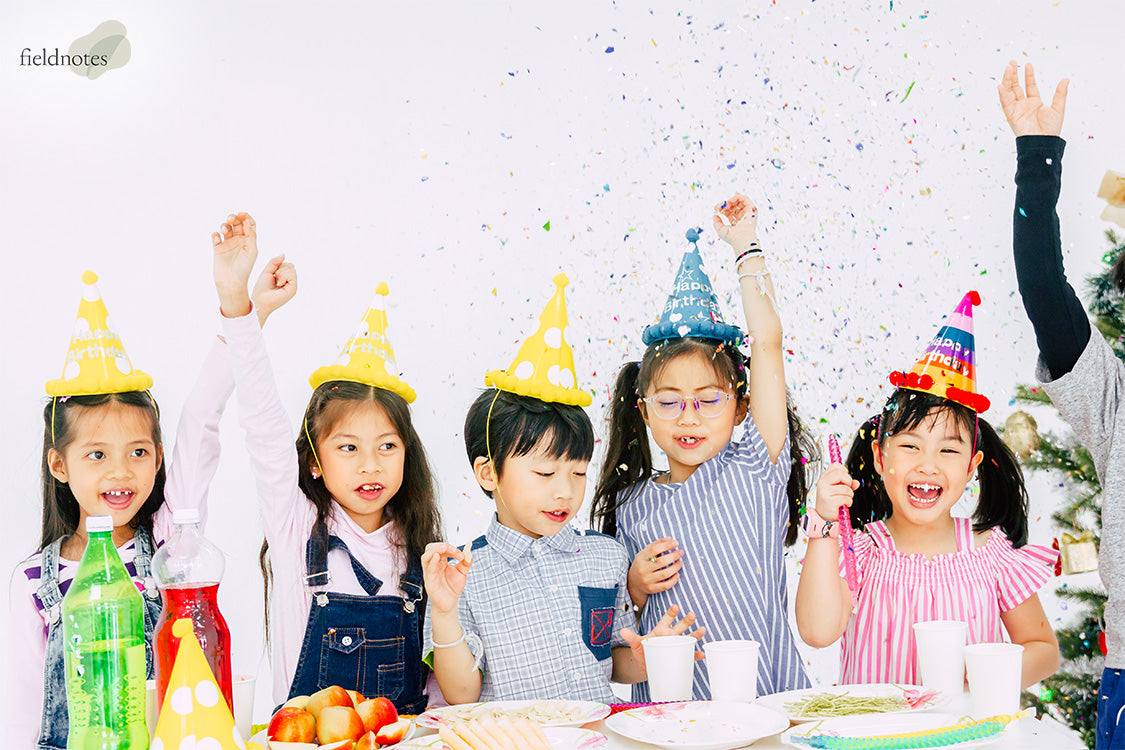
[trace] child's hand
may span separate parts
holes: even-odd
[[[284,262],[285,256],[283,254],[269,259],[257,280],[251,293],[251,298],[260,323],[264,324],[269,315],[284,305],[295,296],[297,289],[297,274],[293,264]]]
[[[231,214],[221,226],[221,234],[217,232],[211,235],[214,252],[213,273],[223,315],[227,317],[242,317],[250,312],[250,300],[247,290],[248,280],[257,256],[256,231],[253,219],[247,213]]]
[[[438,734],[446,745],[454,750],[549,750],[550,744],[539,725],[532,723],[525,718],[513,722],[506,718],[493,719],[487,718],[480,720],[474,720],[467,723],[459,722],[452,727],[441,727]]]
[[[1025,68],[1026,93],[1020,86],[1017,63],[1013,60],[1008,63],[998,89],[1001,105],[1008,123],[1016,136],[1031,135],[1059,135],[1063,123],[1069,80],[1064,78],[1058,83],[1050,106],[1044,105],[1038,89],[1032,64],[1028,63]]]
[[[732,246],[737,254],[749,248],[750,244],[757,241],[756,227],[757,223],[757,207],[743,194],[736,194],[716,207],[713,219],[713,226],[718,236]]]
[[[826,521],[834,521],[838,516],[839,507],[852,505],[854,490],[858,489],[859,482],[851,478],[844,464],[834,463],[827,468],[817,482],[816,495],[816,512]]]
[[[472,564],[471,546],[467,544],[464,552],[456,547],[444,542],[435,542],[427,545],[421,560],[424,576],[424,584],[432,610],[437,613],[446,614],[456,611],[457,603],[466,584],[467,576]],[[449,565],[449,559],[457,560],[457,565]]]
[[[671,605],[667,611],[652,630],[644,638],[671,635],[682,635],[695,621],[695,613],[689,613],[678,622],[675,621],[679,611],[678,605]],[[630,629],[621,629],[621,636],[629,646],[636,661],[641,665],[645,665],[643,646],[643,639]],[[700,627],[687,634],[697,640],[701,639],[706,632],[706,628]],[[704,654],[698,650],[695,654],[695,660],[703,660]]]
[[[664,538],[648,545],[637,554],[629,568],[627,584],[633,603],[643,603],[649,595],[670,589],[678,582],[678,574],[682,567],[683,551],[678,549],[678,542],[670,538]]]

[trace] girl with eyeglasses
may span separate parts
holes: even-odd
[[[737,346],[746,338],[738,327],[724,323],[696,247],[686,253],[660,322],[646,329],[642,337],[647,348],[641,361],[627,363],[618,375],[609,414],[608,447],[591,511],[593,524],[623,543],[632,557],[627,586],[646,633],[673,604],[709,624],[705,640],[749,639],[759,642],[758,690],[759,695],[810,686],[788,622],[784,546],[794,543],[806,481],[804,463],[816,450],[788,405],[784,376],[782,329],[770,277],[756,232],[757,210],[746,196],[736,195],[716,208],[715,232],[734,249],[752,354],[746,359]],[[711,698],[705,669],[696,663],[693,698]],[[667,456],[668,471],[654,472],[649,436]],[[634,685],[633,701],[649,701],[647,682]],[[698,231],[691,230],[687,239],[697,243]]]

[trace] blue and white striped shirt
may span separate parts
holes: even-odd
[[[495,517],[485,535],[472,542],[473,565],[458,604],[459,620],[466,634],[476,633],[483,641],[483,673],[480,700],[571,699],[616,702],[610,687],[612,669],[611,648],[626,645],[620,634],[621,628],[637,629],[626,587],[629,560],[622,546],[612,538],[592,531],[579,532],[569,526],[551,536],[534,539],[500,524]],[[424,655],[432,650],[432,625],[428,616],[424,627]]]
[[[759,642],[758,695],[811,686],[788,622],[784,543],[789,517],[786,488],[790,470],[788,437],[776,464],[770,463],[768,451],[749,414],[741,430],[717,455],[700,466],[684,483],[658,484],[651,479],[624,490],[628,499],[617,508],[618,539],[628,550],[630,562],[646,545],[665,537],[675,538],[684,554],[679,580],[670,590],[650,595],[641,616],[642,632],[649,632],[671,604],[677,604],[683,614],[694,611],[699,625],[708,629],[702,641],[747,639]],[[697,699],[711,698],[704,661],[695,662],[693,696]],[[633,701],[646,702],[650,699],[647,682],[633,687]]]

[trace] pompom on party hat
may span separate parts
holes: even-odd
[[[201,748],[206,747],[212,750],[263,750],[257,742],[244,742],[236,727],[232,714],[220,690],[193,629],[191,620],[184,618],[173,623],[173,635],[180,639],[166,694],[150,750],[179,750],[184,747]]]
[[[744,340],[744,334],[738,327],[725,322],[720,311],[719,304],[703,266],[697,243],[700,236],[698,229],[690,229],[685,235],[693,247],[684,254],[676,276],[673,289],[656,324],[646,327],[642,334],[642,340],[646,346],[658,341],[680,338],[701,338],[717,340],[736,347]]]
[[[45,386],[47,394],[54,397],[118,393],[132,391],[144,391],[151,387],[153,381],[150,375],[133,368],[120,339],[113,330],[107,311],[96,284],[99,276],[88,269],[82,276],[84,287],[61,378],[48,381]]]
[[[975,290],[966,293],[952,314],[946,320],[913,368],[908,372],[893,371],[889,378],[892,385],[941,397],[970,408],[979,414],[987,410],[991,406],[988,398],[976,392],[975,363],[975,351],[972,307],[980,304],[980,296]]]
[[[334,381],[351,381],[372,386],[396,393],[409,403],[413,402],[416,396],[415,390],[399,377],[394,353],[389,339],[385,300],[389,293],[388,285],[381,281],[376,288],[376,295],[355,332],[334,364],[319,368],[310,377],[310,384],[315,389],[325,382]]]
[[[552,298],[546,305],[539,318],[540,323],[538,331],[524,342],[515,358],[506,370],[492,370],[485,375],[485,383],[500,390],[549,402],[578,406],[588,406],[592,401],[591,395],[577,387],[572,349],[565,337],[568,324],[564,288],[568,283],[567,275],[561,273],[552,278],[557,288]]]

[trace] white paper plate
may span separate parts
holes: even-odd
[[[562,700],[546,700],[532,701],[497,701],[461,705],[431,709],[420,715],[416,721],[420,727],[435,729],[446,725],[450,725],[461,719],[455,718],[458,712],[479,706],[518,711],[524,711],[535,705],[542,706],[554,704],[558,707],[558,715],[575,717],[544,720],[535,722],[545,727],[575,727],[603,719],[611,713],[607,704],[588,701]]]
[[[632,709],[615,714],[606,720],[606,726],[622,736],[638,741],[681,750],[727,750],[744,746],[759,739],[780,733],[789,727],[789,720],[779,712],[752,703],[704,701],[670,703]]]
[[[949,702],[949,696],[941,692],[920,686],[887,684],[856,684],[795,690],[763,696],[756,700],[755,704],[777,711],[785,715],[793,722],[815,721],[827,718],[845,718],[805,715],[786,709],[786,704],[797,703],[812,695],[825,693],[846,694],[862,697],[888,697],[917,696],[922,699],[914,706],[908,705],[894,711],[878,712],[880,714],[914,713],[934,710]]]
[[[840,717],[801,725],[782,735],[782,741],[796,747],[807,748],[809,746],[793,742],[791,737],[829,734],[841,737],[869,737],[931,730],[956,725],[966,717],[944,713],[915,713],[911,714],[887,714]],[[1005,734],[1002,732],[992,736],[967,742],[926,746],[937,748],[961,748],[978,747],[998,741]]]
[[[547,727],[543,730],[552,750],[592,750],[605,747],[608,741],[605,735],[592,730],[569,727]],[[448,748],[437,734],[417,738],[396,746],[402,750],[418,748]]]

